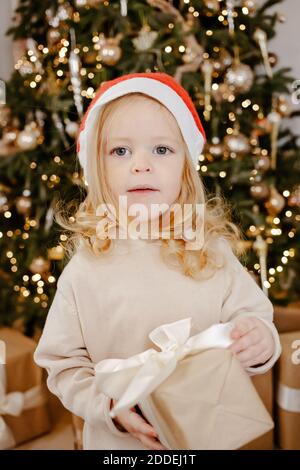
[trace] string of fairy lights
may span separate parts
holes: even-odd
[[[300,222],[300,216],[296,211],[300,204],[300,188],[286,189],[280,195],[275,186],[268,187],[262,177],[269,168],[276,169],[278,148],[278,134],[282,119],[291,113],[291,106],[282,95],[275,97],[271,113],[266,116],[260,104],[248,98],[244,99],[236,109],[229,112],[225,139],[221,140],[217,132],[213,132],[210,142],[199,157],[198,171],[204,175],[209,173],[210,163],[220,160],[239,159],[250,153],[255,160],[255,167],[249,176],[250,194],[258,202],[263,202],[268,212],[263,225],[250,224],[247,233],[258,256],[258,262],[254,264],[254,270],[261,275],[262,287],[266,293],[296,254],[295,247],[283,251],[279,265],[267,267],[267,249],[282,232],[281,212],[285,208],[283,217]],[[103,32],[92,31],[87,44],[77,44],[74,28],[69,28],[67,37],[62,31],[66,20],[72,20],[75,24],[80,22],[85,10],[102,6],[110,8],[110,1],[92,0],[77,0],[75,9],[68,2],[61,0],[57,11],[47,10],[46,17],[49,24],[46,44],[40,44],[28,39],[26,52],[16,61],[15,68],[24,79],[24,85],[41,93],[58,94],[63,86],[72,94],[80,118],[83,112],[83,98],[92,100],[96,93],[94,85],[89,83],[106,67],[114,66],[122,57],[121,41],[123,33],[107,39]],[[215,46],[211,53],[206,52],[193,34],[188,34],[186,44],[169,44],[164,46],[162,51],[156,51],[158,65],[163,58],[167,65],[167,54],[181,54],[183,65],[178,67],[182,71],[200,71],[204,81],[204,92],[195,88],[196,104],[204,108],[205,121],[210,122],[214,111],[211,99],[215,99],[216,109],[225,101],[231,104],[238,102],[239,95],[250,90],[254,80],[254,74],[250,67],[240,61],[238,47],[234,48],[234,58],[225,48]],[[23,285],[15,285],[14,290],[26,298],[32,294],[33,301],[44,308],[48,308],[48,296],[44,291],[45,283],[55,283],[56,279],[51,272],[51,261],[60,260],[64,257],[63,248],[59,245],[48,250],[48,258],[35,257],[29,267],[30,272],[22,277]],[[206,17],[216,17],[220,24],[234,37],[236,29],[247,34],[247,18],[256,12],[257,4],[256,0],[203,0]],[[0,142],[0,153],[9,155],[21,150],[33,150],[44,142],[43,129],[44,115],[32,115],[23,130],[11,124]],[[39,217],[32,215],[32,204],[29,183],[15,202],[17,212],[25,217],[23,228],[0,233],[0,237],[19,238],[21,249],[30,238],[30,231],[39,227]],[[173,14],[176,21],[169,22],[168,29],[172,32],[178,20],[188,30],[203,12],[197,10],[192,1],[182,0],[182,6],[186,5],[186,17],[182,16],[168,0],[147,0],[150,5]],[[254,36],[259,48],[267,77],[272,77],[272,68],[277,62],[277,56],[268,52],[266,34],[257,28]],[[140,32],[132,41],[136,52],[152,50],[158,33],[152,30],[145,19]],[[54,110],[52,117],[65,145],[69,145],[65,134],[75,139],[78,131],[78,122],[67,118],[63,120]],[[258,123],[258,129],[249,137],[240,132],[239,117],[245,111],[251,111],[253,119]],[[12,217],[12,209],[6,188],[0,185],[0,207],[4,217],[8,219]],[[60,183],[60,178],[56,173],[49,174],[43,173],[40,177],[47,190],[56,188]],[[16,273],[18,269],[18,261],[12,250],[5,252],[11,272]],[[271,151],[259,147],[259,136],[270,133]],[[46,217],[47,230],[51,229],[53,208],[51,206]],[[79,172],[73,172],[72,181],[77,184],[84,183]],[[53,163],[59,167],[65,163],[60,155],[53,155]],[[220,169],[217,176],[222,180],[229,176],[226,170]],[[122,16],[127,16],[127,2],[121,0]],[[38,162],[33,161],[29,164],[31,172],[37,172]],[[0,123],[10,120],[4,111],[0,112]],[[287,234],[291,240],[296,236],[296,230],[293,226]],[[206,29],[205,34],[209,39],[216,33],[213,29]],[[260,213],[259,204],[254,204],[253,212]],[[51,60],[51,69],[42,66]],[[66,235],[60,234],[60,241],[66,241]],[[284,22],[284,17],[278,13],[279,20]],[[154,65],[153,70],[160,70],[160,66]]]

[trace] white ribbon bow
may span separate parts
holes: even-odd
[[[105,359],[95,365],[96,380],[100,390],[111,398],[118,398],[118,401],[110,411],[110,416],[113,418],[123,410],[131,408],[148,395],[174,371],[179,360],[189,354],[194,354],[201,350],[212,348],[226,348],[231,345],[233,341],[229,335],[233,327],[232,322],[216,324],[194,336],[190,337],[191,317],[171,323],[162,325],[151,331],[149,337],[162,351],[158,351],[152,348],[126,359]]]
[[[6,376],[5,365],[1,364],[0,367],[0,450],[7,449],[15,446],[15,440],[12,432],[1,415],[7,415],[18,416],[26,409],[33,408],[41,405],[45,403],[47,399],[46,395],[41,386],[33,387],[25,392],[16,392],[6,393]]]

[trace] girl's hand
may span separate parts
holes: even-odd
[[[275,342],[271,330],[258,318],[254,316],[253,317],[247,316],[249,317],[240,318],[236,320],[235,325],[231,333],[231,338],[235,340],[228,349],[230,349],[235,356],[239,359],[243,368],[251,367],[257,365],[261,365],[269,360],[273,354],[275,349]]]
[[[141,416],[136,412],[134,407],[129,410],[123,411],[112,420],[124,429],[121,430],[127,431],[142,442],[148,449],[153,450],[168,450],[160,442],[157,437],[157,434],[152,426]],[[117,400],[111,399],[110,409],[116,402]]]

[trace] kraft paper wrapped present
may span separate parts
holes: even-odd
[[[160,350],[152,348],[127,359],[106,359],[95,365],[95,375],[99,390],[118,401],[110,411],[110,417],[115,417],[121,412],[138,404],[144,416],[155,429],[162,444],[170,450],[231,450],[236,449],[264,434],[274,427],[273,421],[258,394],[248,374],[228,348],[232,341],[230,334],[233,323],[217,324],[190,338],[191,317],[175,322],[159,326],[150,333],[149,337]]]
[[[281,449],[288,450],[300,450],[300,330],[294,332],[284,333],[280,335],[280,339],[282,346],[282,353],[275,368],[276,376],[276,394],[277,432],[278,444]]]
[[[49,431],[51,426],[47,403],[48,397],[47,388],[43,380],[43,370],[36,365],[33,360],[33,354],[37,344],[31,339],[25,336],[18,331],[11,328],[0,328],[1,359],[0,362],[0,449],[10,449],[21,443],[34,438]]]
[[[279,333],[283,333],[296,331],[300,331],[300,301],[296,301],[291,303],[286,306],[274,305],[274,322]]]

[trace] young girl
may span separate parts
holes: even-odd
[[[208,198],[196,168],[205,140],[205,135],[198,115],[189,95],[172,77],[163,72],[129,74],[103,83],[83,118],[78,139],[78,154],[87,185],[87,196],[71,220],[57,215],[57,220],[72,233],[72,256],[59,278],[55,295],[34,358],[37,364],[47,369],[49,390],[59,397],[65,407],[85,421],[83,435],[84,449],[164,449],[151,425],[146,421],[137,406],[111,419],[109,412],[115,402],[96,388],[94,365],[105,358],[127,358],[154,346],[147,335],[157,326],[192,316],[192,336],[216,323],[233,321],[231,349],[249,375],[264,373],[274,365],[281,352],[278,334],[273,322],[273,305],[237,258],[241,237],[239,228],[225,216],[224,203],[221,198]],[[192,249],[185,234],[176,236],[178,225],[169,208],[176,203],[180,206],[200,204],[204,209],[201,228],[195,226],[195,209],[189,219],[191,226],[202,233],[200,244]],[[148,236],[151,223],[160,221],[153,237],[139,235],[123,237],[134,229],[128,223],[126,232],[120,214],[127,214],[126,222],[132,222],[130,210],[137,205],[146,209],[136,225]],[[169,215],[169,238],[163,236],[163,218],[161,213],[149,210],[157,204],[166,206],[162,215]],[[112,236],[117,226],[122,236]],[[120,197],[126,198],[127,206],[120,204]],[[103,215],[103,204],[110,209]]]

